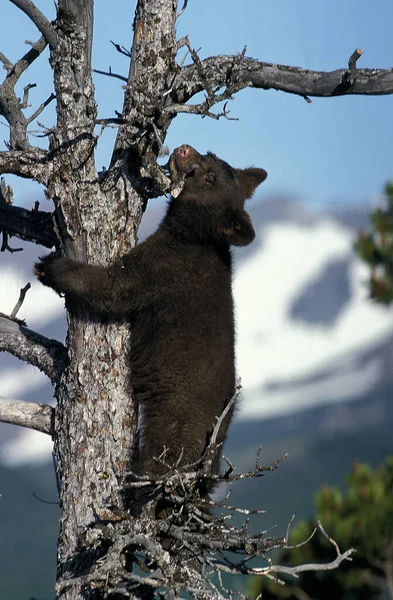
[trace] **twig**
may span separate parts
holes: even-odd
[[[22,107],[23,109],[28,107],[28,98],[30,89],[34,88],[37,84],[33,83],[35,84],[28,84],[28,85],[24,87],[23,99],[22,102],[21,101],[19,105],[21,109]]]
[[[56,97],[56,96],[53,92],[47,99],[46,101],[39,106],[36,110],[27,120],[27,124],[29,124],[37,118],[43,111]]]
[[[188,36],[184,36],[178,40],[177,41],[177,49],[179,50],[183,47],[187,45],[189,42],[189,38]],[[188,51],[186,55],[187,57],[188,53]],[[183,62],[185,59],[184,57]]]
[[[91,70],[95,73],[104,75],[109,77],[113,77],[121,80],[127,82],[128,80],[128,78],[116,73],[114,73],[112,72],[110,66],[108,71],[104,71],[96,69],[93,69]]]
[[[159,131],[154,122],[155,121],[152,121],[152,125],[154,132],[155,137],[159,146],[159,150],[158,155],[159,157],[163,157],[169,155],[169,148],[163,144]]]
[[[54,501],[46,500],[37,495],[36,493],[32,492],[32,495],[35,499],[44,504],[55,505],[59,505],[59,501]]]
[[[27,283],[20,291],[20,295],[18,300],[15,306],[10,315],[12,319],[16,319],[15,318],[24,301],[27,291],[31,288],[31,284]]]
[[[363,52],[364,51],[358,48],[352,53],[352,54],[349,59],[348,64],[350,71],[353,71],[355,68],[356,70],[356,63],[358,59],[362,56]]]
[[[131,52],[125,48],[125,47],[115,43],[116,42],[111,41],[111,42],[119,53],[124,55],[128,57],[129,58],[131,58]]]
[[[14,78],[13,84],[15,84],[22,74],[41,54],[46,47],[47,41],[43,35],[36,42],[31,44],[31,49],[26,52],[23,57],[16,62],[15,65],[12,65],[12,74]]]
[[[320,521],[318,521],[318,527],[322,533],[335,548],[337,555],[335,560],[325,564],[307,564],[290,567],[279,565],[273,565],[263,568],[256,568],[253,570],[255,574],[264,575],[271,573],[278,573],[290,575],[297,578],[299,573],[309,571],[324,571],[336,569],[344,560],[352,560],[351,556],[355,551],[354,547],[343,553],[340,552],[338,545],[335,540],[329,537],[322,525]],[[307,541],[301,544],[307,543],[312,536],[309,537]]]
[[[3,63],[4,67],[8,73],[10,72],[13,66],[13,64],[1,51],[0,54],[0,61]]]
[[[5,179],[2,176],[0,179],[0,205],[10,206],[13,202],[13,191],[11,186],[6,185]]]
[[[18,312],[22,305],[27,292],[31,287],[31,283],[27,283],[25,287],[20,289],[20,295],[18,300],[15,306],[10,315],[11,319],[15,319]]]
[[[228,120],[240,120],[237,118],[228,116],[230,111],[226,110],[227,103],[225,104],[222,112],[218,113],[214,113],[209,110],[211,103],[207,98],[205,102],[195,105],[172,104],[168,105],[163,108],[163,112],[171,114],[177,114],[181,113],[194,114],[202,116],[202,118],[207,117],[212,118],[218,121],[222,116]],[[223,94],[214,101],[215,104],[222,101],[228,97],[224,94]]]
[[[189,0],[184,0],[184,3],[182,8],[176,15],[176,19],[178,19],[184,12],[187,7],[188,1]]]
[[[34,4],[31,0],[11,0],[11,2],[19,8],[29,17],[39,30],[45,38],[47,42],[53,50],[57,48],[57,37],[56,32],[54,28],[50,22],[41,12]]]
[[[213,430],[209,443],[208,450],[210,446],[217,444],[216,443],[217,437],[222,424],[228,414],[232,409],[240,394],[242,387],[240,377],[236,384],[236,388],[235,392],[220,416],[217,420],[216,424]]]
[[[349,89],[355,84],[357,76],[357,69],[356,62],[364,52],[360,49],[355,49],[355,50],[350,57],[348,61],[348,68],[343,75],[341,84],[342,90]]]
[[[126,123],[125,119],[117,117],[116,118],[112,118],[96,119],[95,122],[96,125],[105,125],[103,126],[112,125],[119,125],[119,126]]]

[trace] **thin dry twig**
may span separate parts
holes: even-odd
[[[43,111],[56,97],[56,96],[53,92],[34,112],[27,120],[27,124],[29,124],[35,120]]]
[[[111,42],[119,53],[124,55],[129,58],[131,58],[131,52],[123,46],[120,45],[112,41]]]
[[[28,282],[24,287],[20,289],[20,295],[18,300],[15,306],[10,315],[13,320],[16,316],[24,301],[27,291],[31,288],[31,284]]]
[[[20,103],[20,108],[24,108],[23,109],[28,107],[28,98],[30,89],[36,87],[36,84],[28,84],[28,85],[24,87],[23,99],[22,100]]]
[[[181,9],[176,15],[176,19],[177,19],[183,14],[187,7],[188,1],[189,0],[184,0],[184,1],[183,5]]]
[[[125,82],[129,81],[128,80],[128,78],[119,74],[115,73],[112,72],[111,68],[110,66],[108,71],[104,71],[97,69],[92,69],[93,72],[99,74],[119,79]]]

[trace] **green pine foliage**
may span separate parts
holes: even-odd
[[[326,486],[322,487],[316,495],[315,502],[318,517],[327,533],[338,545],[342,553],[353,546],[356,550],[351,562],[345,561],[336,570],[309,572],[300,575],[298,579],[283,577],[286,582],[285,586],[260,578],[253,581],[252,597],[260,596],[262,600],[271,600],[281,598],[293,600],[346,600],[393,599],[393,456],[386,459],[385,464],[373,472],[367,464],[355,463],[347,481],[347,487],[344,494],[338,489]],[[275,563],[293,565],[308,563],[325,563],[335,559],[336,553],[333,545],[318,531],[308,543],[284,552]],[[302,542],[311,535],[315,525],[313,521],[304,521],[293,530],[290,541],[294,545]]]
[[[370,267],[370,274],[369,285],[371,297],[378,302],[385,304],[390,304],[393,300],[393,182],[388,182],[385,187],[386,207],[375,210],[370,216],[373,229],[371,233],[360,232],[355,245],[355,249],[358,254]]]

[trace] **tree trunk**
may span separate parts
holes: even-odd
[[[174,24],[176,3],[172,0],[160,0],[138,3],[130,77],[124,116],[128,122],[119,132],[112,169],[100,182],[94,163],[94,122],[96,112],[90,62],[93,0],[78,2],[64,0],[59,3],[59,15],[56,51],[51,53],[57,99],[57,128],[50,141],[54,159],[48,182],[48,196],[54,200],[58,225],[66,252],[80,260],[95,264],[107,264],[136,244],[136,228],[141,218],[143,199],[135,189],[141,162],[141,149],[136,140],[146,128],[146,119],[152,119],[151,112],[157,108],[157,95],[161,95],[169,69],[173,68],[175,43]],[[103,552],[99,540],[94,548],[86,540],[86,533],[98,518],[110,517],[109,506],[121,507],[121,476],[129,468],[136,420],[128,384],[129,376],[128,346],[130,333],[127,326],[89,321],[79,307],[69,306],[67,315],[69,324],[68,345],[69,364],[56,389],[57,406],[55,430],[55,450],[60,480],[61,510],[57,580],[60,585],[59,598],[72,599],[91,597],[88,588],[60,587],[63,581],[84,574]],[[152,134],[151,130],[142,140],[146,152]],[[147,55],[144,47],[147,43],[151,49]],[[163,51],[166,56],[159,60]]]

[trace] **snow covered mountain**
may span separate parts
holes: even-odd
[[[286,202],[278,202],[276,206],[281,214],[279,219],[262,217],[257,233],[261,245],[252,250],[240,262],[234,282],[234,290],[237,307],[237,347],[238,371],[242,378],[245,399],[242,415],[277,415],[317,404],[351,399],[376,385],[379,379],[390,376],[391,366],[386,364],[386,354],[393,355],[384,347],[393,348],[393,319],[391,310],[374,304],[367,297],[367,269],[355,255],[352,248],[356,231],[346,213],[315,212],[303,206],[296,214],[296,205],[290,204],[287,214],[284,209]],[[358,213],[352,221],[367,224],[366,212],[360,220]],[[273,207],[266,203],[266,207],[272,216]]]
[[[256,241],[249,247],[236,251],[236,271],[234,285],[237,320],[237,363],[243,386],[243,401],[237,419],[259,419],[295,412],[308,407],[354,399],[370,391],[385,378],[391,379],[393,355],[393,320],[391,310],[377,306],[368,300],[366,287],[367,271],[353,253],[352,247],[357,228],[361,226],[367,227],[367,209],[333,212],[277,198],[248,204],[257,234]],[[30,279],[33,288],[28,292],[20,317],[26,319],[28,326],[50,337],[64,340],[65,328],[62,299],[33,280],[30,269],[40,249],[24,244],[25,252],[12,255],[2,255],[0,274],[0,312],[9,313],[18,298],[19,290]],[[3,354],[0,359],[0,396],[50,403],[52,394],[45,377],[35,369]],[[33,461],[47,461],[50,457],[51,442],[44,435],[0,424],[0,461],[7,465],[18,465]],[[148,211],[142,229],[142,236],[154,227],[164,208],[161,200]]]

